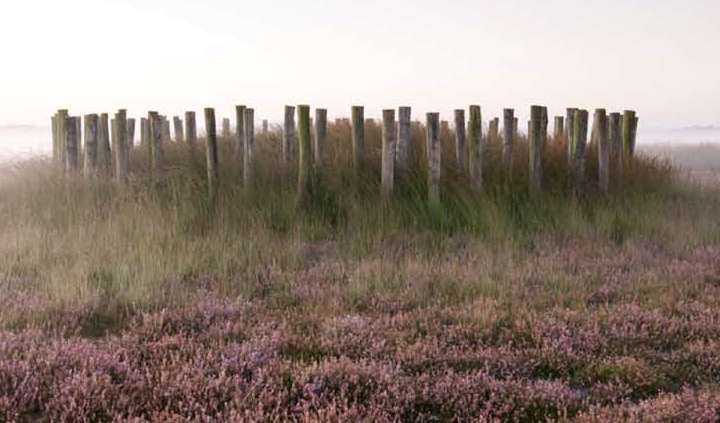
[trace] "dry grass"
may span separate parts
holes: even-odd
[[[390,200],[379,195],[379,127],[367,124],[368,166],[358,177],[350,169],[348,124],[330,126],[325,168],[316,175],[311,201],[297,205],[293,172],[280,166],[279,132],[259,137],[259,185],[251,192],[242,191],[229,140],[221,143],[221,192],[216,206],[207,204],[203,154],[175,144],[167,149],[168,174],[157,186],[149,180],[143,149],[133,152],[134,177],[122,191],[112,182],[69,183],[42,160],[4,168],[0,190],[0,344],[0,419],[11,421],[627,421],[675,421],[684,414],[696,421],[716,421],[720,407],[718,350],[720,310],[720,197],[716,187],[693,188],[678,182],[667,164],[644,158],[609,195],[600,195],[589,182],[586,196],[572,197],[561,141],[547,144],[543,195],[528,193],[524,142],[518,146],[512,188],[506,190],[499,168],[499,145],[489,145],[485,158],[486,190],[475,194],[453,165],[451,134],[443,133],[443,204],[435,209],[426,203],[422,127],[413,126],[412,172]],[[588,164],[589,181],[596,177],[592,148]]]

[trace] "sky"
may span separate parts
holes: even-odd
[[[502,108],[514,108],[521,119],[526,119],[531,103],[548,106],[551,115],[564,114],[565,107],[604,108],[614,111],[634,108],[645,126],[720,125],[720,0],[503,0],[264,0],[260,1],[190,0],[26,0],[6,2],[0,15],[0,125],[27,124],[47,125],[56,108],[67,108],[75,115],[128,109],[131,116],[141,116],[154,109],[168,115],[215,106],[218,118],[233,116],[233,105],[242,104],[256,108],[256,118],[280,123],[284,105],[306,104],[329,109],[330,118],[348,116],[352,105],[365,105],[367,117],[379,117],[382,109],[410,105],[417,120],[430,110],[440,112],[443,119],[452,120],[452,110],[480,103],[485,119],[501,115]]]

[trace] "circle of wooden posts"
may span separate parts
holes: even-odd
[[[110,119],[107,113],[86,115],[82,118],[73,116],[64,108],[52,116],[53,162],[71,177],[81,173],[88,180],[104,175],[113,177],[123,185],[131,172],[130,161],[134,149],[135,119],[127,117],[126,110],[121,109]],[[468,110],[458,108],[453,112],[455,165],[460,172],[467,174],[471,187],[480,190],[483,184],[484,141],[502,141],[501,167],[508,180],[512,172],[518,120],[513,109],[503,110],[503,131],[500,135],[499,118],[489,120],[487,138],[483,133],[482,113],[480,105],[470,105]],[[298,157],[298,189],[301,198],[311,191],[311,172],[322,167],[324,146],[327,136],[327,109],[316,108],[314,118],[310,119],[310,105],[285,106],[282,149],[284,163],[290,163],[297,145]],[[598,172],[597,186],[602,193],[609,190],[612,171],[621,176],[623,169],[632,165],[639,118],[634,111],[607,113],[605,109],[596,109],[594,113],[590,145],[597,148]],[[411,107],[382,110],[381,191],[386,194],[392,193],[397,179],[407,177],[410,145]],[[553,142],[567,142],[567,156],[574,192],[584,191],[586,182],[585,165],[588,143],[588,110],[568,108],[565,116],[554,116]],[[235,161],[242,170],[243,185],[247,188],[253,186],[256,166],[254,110],[239,104],[235,109],[235,134],[231,135],[229,119],[223,119],[222,136],[227,140],[232,140]],[[140,146],[148,151],[152,178],[160,181],[164,172],[164,143],[171,140],[169,119],[155,111],[140,119]],[[530,189],[537,190],[542,187],[542,157],[548,137],[548,109],[542,106],[531,106],[528,127],[528,172]],[[440,202],[441,154],[440,133],[449,130],[446,122],[441,122],[439,113],[427,113],[425,123],[429,202]],[[220,176],[215,113],[211,107],[205,111],[207,179],[210,199],[216,199]],[[351,111],[351,148],[353,168],[357,171],[363,163],[365,151],[365,119],[363,106],[352,106]],[[172,117],[175,142],[186,143],[192,148],[198,142],[195,112],[184,112],[184,120],[177,116]],[[268,133],[267,120],[263,120],[262,133]]]

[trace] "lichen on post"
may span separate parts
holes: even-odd
[[[314,154],[314,167],[318,168],[322,166],[322,159],[324,146],[327,135],[327,110],[319,108],[315,110],[315,129],[313,150]]]
[[[73,117],[65,117],[63,127],[64,134],[65,152],[66,161],[65,162],[65,173],[71,178],[77,175],[78,162],[77,158],[78,156],[77,152],[78,148],[77,118]]]
[[[394,172],[396,149],[396,134],[395,109],[387,109],[382,112],[383,117],[382,136],[382,154],[381,177],[381,183],[383,194],[390,194],[394,188]]]
[[[86,180],[94,178],[96,174],[98,151],[98,140],[99,118],[97,114],[89,114],[84,117],[85,148],[84,151],[84,176]]]
[[[470,105],[469,112],[468,132],[470,143],[470,153],[469,162],[471,182],[472,186],[476,189],[481,189],[483,182],[482,172],[483,164],[483,148],[482,125],[482,119],[481,106],[477,105]]]
[[[236,121],[234,146],[235,160],[237,164],[239,169],[243,166],[243,159],[245,139],[245,127],[244,123],[246,106],[244,105],[236,105],[235,110],[235,121]]]
[[[352,126],[352,142],[353,164],[356,171],[359,171],[364,155],[364,106],[352,106],[351,112]]]
[[[594,116],[594,124],[596,132],[595,136],[598,147],[598,183],[599,187],[602,192],[608,192],[609,184],[610,171],[609,167],[610,159],[610,150],[607,120],[607,114],[605,109],[596,109]]]
[[[245,133],[245,147],[244,151],[243,180],[245,190],[252,188],[254,186],[255,164],[255,148],[254,125],[254,109],[250,108],[246,108],[245,111],[244,125]]]
[[[588,122],[589,116],[587,110],[579,110],[575,111],[573,138],[573,150],[572,159],[573,179],[574,187],[576,192],[582,190],[585,177],[585,154],[588,131]]]
[[[464,173],[467,169],[466,146],[466,130],[465,113],[464,109],[458,109],[454,111],[455,146],[456,160],[456,164],[459,170]]]
[[[626,110],[623,114],[622,119],[622,154],[624,163],[626,166],[630,166],[633,159],[634,147],[633,143],[634,143],[633,135],[636,122],[636,116],[634,111],[630,110]]]
[[[506,176],[510,178],[512,170],[513,160],[514,138],[513,128],[514,124],[514,109],[504,109],[503,113],[504,135],[504,139],[502,153],[502,165]],[[496,130],[496,124],[492,130]]]
[[[283,159],[285,164],[290,163],[292,158],[295,140],[295,106],[285,106],[284,111],[283,141]]]
[[[298,145],[299,149],[298,154],[298,197],[300,202],[307,199],[311,192],[312,187],[311,172],[312,168],[311,141],[310,108],[308,105],[298,105],[296,109],[298,116]]]
[[[528,145],[529,157],[529,180],[531,189],[538,190],[541,188],[541,155],[543,140],[543,132],[542,127],[544,123],[543,117],[544,113],[542,106],[531,106],[531,116],[529,130],[529,141]]]
[[[426,122],[428,158],[428,199],[431,204],[439,204],[440,200],[441,155],[440,134],[440,126],[439,113],[426,113]]]
[[[113,137],[114,146],[113,147],[115,159],[115,174],[117,181],[123,183],[126,181],[128,169],[127,156],[127,124],[126,111],[122,109],[115,114],[114,122]]]
[[[411,112],[411,107],[406,106],[398,107],[398,129],[396,151],[396,172],[398,177],[402,178],[406,177],[408,170],[408,166],[410,142]]]
[[[187,142],[190,146],[194,146],[197,141],[197,132],[196,119],[195,112],[191,111],[187,111],[185,114],[185,133]]]

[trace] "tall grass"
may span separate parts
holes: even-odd
[[[183,305],[208,295],[235,298],[269,298],[283,304],[288,286],[303,282],[303,271],[316,268],[318,262],[331,268],[335,262],[351,267],[387,251],[404,251],[429,258],[458,251],[465,245],[481,246],[489,251],[534,250],[547,239],[579,238],[616,245],[650,235],[683,245],[680,239],[718,238],[718,226],[702,212],[696,221],[676,216],[689,210],[682,203],[698,202],[696,195],[675,188],[672,168],[664,162],[641,157],[622,179],[614,179],[611,193],[603,194],[596,189],[596,149],[589,148],[585,195],[573,196],[563,140],[549,140],[544,149],[542,194],[528,190],[526,139],[519,138],[510,179],[500,169],[500,142],[488,141],[484,153],[484,190],[475,192],[454,164],[452,134],[445,128],[441,135],[443,162],[440,206],[428,204],[424,130],[419,123],[412,126],[410,172],[398,181],[395,192],[389,199],[380,193],[380,126],[370,121],[366,125],[366,159],[358,174],[351,168],[350,125],[344,120],[329,126],[324,165],[313,173],[313,190],[307,202],[297,203],[295,166],[283,167],[279,131],[257,136],[258,167],[256,187],[244,190],[239,165],[233,161],[232,140],[220,140],[221,181],[217,204],[208,202],[203,143],[193,149],[177,142],[166,145],[166,174],[159,180],[152,179],[146,147],[138,146],[131,157],[132,177],[123,188],[107,177],[92,181],[68,180],[46,160],[38,159],[3,167],[0,188],[0,259],[4,313],[0,313],[0,325],[5,328],[40,327],[80,327],[99,334],[138,312]],[[364,296],[370,282],[340,284],[345,295]],[[426,292],[413,295],[432,297],[437,285],[411,287]],[[383,275],[380,290],[402,289]],[[348,277],[340,270],[334,277]]]

